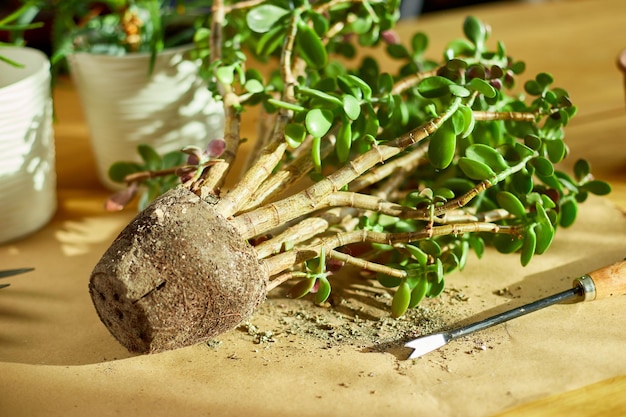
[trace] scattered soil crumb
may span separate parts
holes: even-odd
[[[513,299],[514,298],[520,298],[521,296],[512,291],[509,287],[504,287],[504,288],[494,291],[493,294],[500,296],[502,296]],[[514,290],[518,292],[521,290],[521,286],[517,286]]]
[[[208,347],[214,350],[216,350],[222,345],[222,341],[214,339],[215,340],[210,340],[207,342],[206,343]]]
[[[239,334],[267,348],[275,344],[293,346],[306,345],[317,346],[323,349],[339,346],[350,346],[360,348],[367,352],[388,352],[402,347],[407,340],[444,330],[455,325],[470,314],[467,301],[471,299],[463,289],[448,288],[437,298],[424,300],[418,307],[409,310],[403,317],[395,319],[390,316],[390,307],[393,293],[379,285],[374,281],[367,281],[355,273],[333,280],[333,292],[328,302],[323,305],[315,305],[310,298],[296,299],[286,298],[286,293],[289,289],[289,284],[284,285],[274,291],[249,320],[238,326]]]

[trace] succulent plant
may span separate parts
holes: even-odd
[[[571,175],[554,167],[568,155],[564,129],[577,111],[565,90],[558,87],[547,72],[523,80],[524,63],[509,56],[503,42],[490,43],[490,27],[470,15],[463,23],[464,39],[451,40],[438,61],[426,58],[428,38],[421,32],[402,43],[392,29],[398,17],[398,1],[352,0],[301,1],[297,0],[250,1],[236,2],[213,1],[212,12],[195,32],[196,52],[213,93],[224,103],[225,119],[224,141],[212,142],[207,150],[186,148],[187,160],[181,163],[173,156],[160,157],[145,147],[139,149],[145,164],[119,163],[110,170],[114,179],[130,184],[133,189],[112,199],[120,209],[145,181],[149,192],[142,211],[106,252],[92,274],[91,293],[102,320],[123,344],[133,351],[152,352],[203,341],[242,322],[275,286],[291,284],[290,295],[324,303],[331,295],[334,272],[343,265],[367,270],[394,293],[390,314],[397,318],[427,297],[439,296],[451,272],[464,267],[474,253],[480,259],[487,245],[519,256],[522,266],[549,249],[558,228],[573,225],[578,206],[590,193],[602,195],[611,191],[607,183],[594,179],[587,162],[578,160]],[[241,124],[254,105],[260,109],[260,126],[243,173],[231,172],[235,158],[240,156]],[[381,72],[378,57],[384,53],[399,63],[397,73]],[[240,175],[234,187],[223,188],[228,174]],[[252,67],[252,61],[264,62],[262,70]],[[156,197],[173,184],[176,188]]]

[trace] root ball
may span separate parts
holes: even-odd
[[[255,250],[243,239],[226,219],[218,214],[211,205],[186,189],[178,188],[164,194],[132,220],[110,246],[92,272],[89,288],[92,299],[101,320],[117,340],[132,352],[151,353],[178,348],[205,341],[236,326],[250,315],[266,296],[267,273],[257,258]]]

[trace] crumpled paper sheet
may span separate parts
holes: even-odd
[[[150,356],[132,356],[118,344],[99,321],[87,292],[88,275],[104,250],[134,213],[102,214],[100,195],[85,196],[65,196],[60,212],[48,227],[25,240],[0,246],[0,267],[5,268],[34,266],[37,271],[10,279],[11,287],[0,291],[0,416],[131,416],[212,415],[221,416],[332,415],[457,416],[486,416],[552,394],[571,390],[614,376],[626,374],[624,297],[616,297],[596,302],[553,306],[450,344],[415,361],[404,360],[410,352],[399,344],[382,353],[363,346],[344,345],[328,348],[324,342],[290,336],[268,344],[255,345],[246,333],[234,330],[218,338],[222,343],[217,349],[204,344]],[[448,286],[461,289],[470,298],[463,306],[471,322],[571,287],[571,279],[623,258],[626,253],[626,217],[608,199],[592,198],[580,208],[579,220],[571,229],[561,229],[548,253],[535,257],[528,267],[522,268],[517,257],[488,251],[481,261],[472,256],[465,270],[448,278]],[[496,293],[508,287],[515,297]],[[262,322],[264,317],[256,316],[250,322]]]

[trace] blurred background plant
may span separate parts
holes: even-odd
[[[26,43],[47,53],[56,71],[65,66],[64,59],[67,55],[77,52],[87,52],[114,55],[120,55],[136,52],[149,52],[154,55],[166,48],[191,43],[193,38],[195,14],[207,9],[186,1],[174,0],[20,0],[11,2],[14,8],[6,10],[8,22],[14,22],[8,41],[12,43]],[[29,28],[40,28],[39,32],[27,34],[23,31]]]
[[[0,33],[4,33],[5,37],[3,37],[4,41],[0,41],[0,47],[7,46],[21,46],[25,45],[24,36],[25,31],[43,27],[43,22],[32,22],[38,11],[29,5],[25,4],[0,19]],[[14,66],[21,66],[21,64],[2,55],[0,50],[0,60]]]

